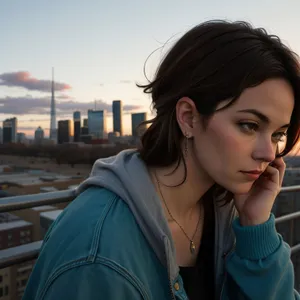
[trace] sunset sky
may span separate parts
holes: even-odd
[[[50,104],[51,68],[55,68],[57,111],[57,119],[71,119],[73,110],[80,110],[84,118],[88,109],[94,108],[96,99],[97,109],[107,109],[111,111],[112,100],[123,99],[125,117],[124,118],[125,132],[130,133],[130,112],[150,111],[150,100],[134,83],[145,83],[146,79],[143,73],[144,64],[149,54],[163,45],[171,38],[170,42],[151,57],[146,66],[147,77],[152,78],[158,63],[166,51],[186,30],[199,23],[209,19],[247,20],[256,26],[263,26],[270,32],[278,35],[295,51],[300,53],[299,15],[300,9],[300,1],[296,0],[283,1],[275,0],[254,0],[250,1],[232,0],[203,1],[155,0],[150,1],[92,0],[83,1],[75,0],[54,0],[50,1],[28,0],[2,0],[0,9],[1,46],[0,51],[0,121],[15,115],[19,121],[18,131],[32,136],[35,129],[40,126],[47,130],[50,125]],[[112,126],[111,115],[108,120],[109,130]]]

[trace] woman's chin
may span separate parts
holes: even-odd
[[[244,183],[242,184],[240,183],[233,186],[233,185],[227,188],[227,190],[228,190],[235,195],[241,195],[249,193],[253,185],[253,183]]]

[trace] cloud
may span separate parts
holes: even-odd
[[[0,98],[0,114],[21,115],[35,114],[40,115],[50,115],[50,98],[48,97],[35,98],[28,96],[23,97],[12,97]],[[94,109],[95,103],[93,102],[79,102],[72,100],[65,100],[61,101],[56,101],[56,112],[58,117],[63,116],[69,116],[73,114],[73,112],[77,110],[82,112],[82,115],[86,113],[88,109]],[[107,110],[110,114],[112,110],[112,103],[107,103],[102,100],[96,100],[96,109],[99,110]],[[126,113],[137,110],[143,109],[143,106],[137,105],[124,105],[123,107],[124,113]]]
[[[55,95],[55,98],[58,99],[63,99],[61,100],[68,99],[72,99],[74,98],[70,96],[65,94],[60,94],[62,95]]]
[[[138,105],[125,105],[124,104],[123,109],[125,112],[130,112],[134,111],[138,109],[143,109],[143,107]]]
[[[31,90],[43,92],[50,92],[51,90],[51,84],[52,84],[51,80],[42,80],[31,77],[31,73],[24,71],[18,71],[20,72],[16,72],[6,73],[0,74],[0,85],[10,87],[20,87],[24,88],[28,90]],[[55,82],[54,87],[56,91],[63,91],[71,89],[71,86],[65,83],[63,83]]]

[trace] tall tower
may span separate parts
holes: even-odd
[[[51,93],[52,91],[51,100],[51,110],[50,114],[51,118],[50,125],[50,139],[55,141],[56,143],[57,141],[57,136],[56,119],[56,115],[55,98],[55,91],[54,82],[54,70],[52,67],[52,84]]]
[[[76,111],[73,113],[74,129],[74,136],[73,140],[74,142],[78,142],[80,141],[81,127],[81,115],[80,111]]]
[[[115,100],[112,105],[113,109],[113,131],[115,132],[119,132],[121,137],[123,134],[123,126],[122,122],[123,108],[122,101],[120,100]]]
[[[134,137],[138,137],[142,135],[146,130],[147,129],[147,125],[143,124],[143,126],[141,123],[146,121],[147,119],[147,113],[133,113],[131,114],[132,126],[132,136]]]

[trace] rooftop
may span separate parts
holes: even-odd
[[[20,228],[32,225],[32,223],[22,220],[18,220],[20,221],[15,221],[11,222],[3,223],[0,224],[0,231],[2,231],[16,228]]]
[[[9,213],[0,213],[0,223],[5,223],[15,221],[17,221],[21,219],[17,216],[13,214]]]
[[[53,221],[54,220],[55,220],[62,211],[63,210],[53,210],[55,211],[42,212],[40,215],[41,219],[43,217],[49,219]]]
[[[42,228],[46,231],[48,230],[48,229],[58,216],[59,216],[62,211],[63,210],[57,210],[53,211],[43,212],[40,214],[40,224]]]
[[[31,208],[32,210],[37,211],[43,211],[52,210],[56,210],[57,208],[53,206],[49,205],[45,205],[43,206],[35,207]]]

